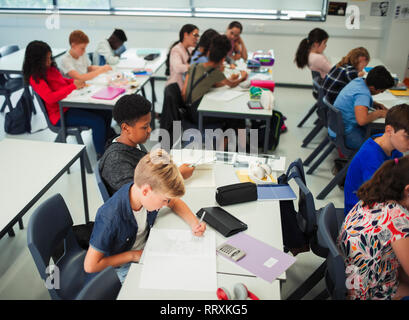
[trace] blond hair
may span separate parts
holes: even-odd
[[[361,47],[357,47],[359,48],[352,49],[347,55],[342,58],[340,62],[335,66],[340,67],[346,64],[352,65],[355,69],[357,69],[359,61],[359,57],[361,57],[362,56],[366,58],[369,63],[370,57],[369,53],[365,48]]]
[[[164,149],[157,149],[144,156],[139,162],[135,169],[134,176],[134,183],[139,187],[141,187],[145,184],[149,184],[153,191],[159,192],[172,198],[178,198],[183,196],[185,192],[184,180],[179,170],[172,160],[170,155]]]
[[[75,30],[70,34],[69,38],[69,42],[71,46],[73,43],[80,44],[86,43],[87,44],[89,43],[89,39],[88,37],[83,31],[79,30]]]

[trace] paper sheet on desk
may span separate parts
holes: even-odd
[[[206,164],[214,162],[216,160],[215,151],[209,150],[182,149],[172,149],[171,152],[172,158],[176,165],[180,166],[185,163],[190,164],[197,164],[199,170],[201,164]]]
[[[216,187],[216,185],[214,171],[211,169],[200,170],[200,166],[198,166],[194,171],[191,177],[185,180],[184,181],[185,186],[189,188],[193,188],[194,187],[198,188],[203,187]]]
[[[119,63],[114,67],[119,68],[132,69],[139,68],[143,68],[146,66],[146,62],[143,58],[135,57],[131,57],[133,58],[128,58],[120,59]]]
[[[148,289],[171,290],[206,291],[216,291],[217,287],[216,264],[216,240],[214,231],[208,229],[203,237],[194,239],[190,230],[166,229],[162,229],[152,228],[146,245],[144,251],[144,257],[140,283],[140,287]]]
[[[225,89],[221,90],[214,90],[207,93],[206,98],[219,101],[229,101],[234,99],[244,94],[248,95],[248,91],[241,91],[228,89]]]

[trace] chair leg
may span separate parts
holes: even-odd
[[[318,105],[316,102],[310,109],[307,114],[301,121],[297,126],[298,127],[302,127],[303,125],[306,121],[316,110],[318,106]]]
[[[318,195],[316,198],[320,200],[325,199],[325,198],[340,181],[346,176],[349,165],[351,160],[344,166],[341,171],[338,172],[338,173],[330,182]]]
[[[316,284],[318,284],[325,275],[325,271],[327,266],[327,264],[325,260],[306,280],[285,300],[301,300],[308,292],[314,288]]]
[[[9,111],[12,111],[13,107],[12,108],[12,103],[10,99],[10,95],[5,95],[5,100],[0,111],[0,113],[2,113],[6,110],[5,109],[7,105],[9,107]]]
[[[24,228],[23,220],[21,219],[18,220],[20,230],[23,230]]]
[[[11,237],[15,237],[15,233],[12,227],[8,230],[9,237],[10,236]]]
[[[320,158],[316,160],[307,172],[307,174],[312,174],[315,170],[326,158],[332,151],[334,148],[335,150],[335,145],[331,143],[330,145],[324,152],[320,157]]]
[[[85,149],[85,165],[87,172],[87,173],[92,174],[93,172],[88,155]],[[80,144],[84,145],[84,144],[83,140],[81,136],[81,132],[78,131],[77,130],[75,134],[78,144]]]
[[[307,146],[312,140],[319,132],[324,126],[320,121],[304,139],[302,144],[301,147],[307,147]]]
[[[325,137],[323,141],[319,144],[303,163],[304,166],[309,166],[309,165],[315,158],[324,148],[329,142],[330,142],[328,137],[329,136]]]

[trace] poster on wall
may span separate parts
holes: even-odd
[[[387,16],[389,7],[389,2],[387,1],[383,1],[385,2],[372,2],[371,4],[371,8],[370,15],[373,16],[380,16],[384,17]]]
[[[409,20],[409,4],[397,4],[395,10],[395,19],[405,20]]]
[[[345,16],[346,12],[347,3],[345,2],[329,2],[328,11],[328,15],[341,16]]]

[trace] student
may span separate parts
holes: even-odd
[[[158,212],[163,206],[168,206],[190,226],[195,236],[203,236],[207,224],[199,221],[186,204],[180,199],[185,193],[183,178],[168,154],[163,150],[159,149],[144,156],[135,168],[133,181],[124,185],[102,206],[98,210],[89,244],[89,248],[84,261],[84,270],[88,273],[100,272],[109,266],[115,267],[119,278],[123,282],[129,269],[131,262],[138,262],[143,251],[150,230],[156,218]]]
[[[99,65],[106,65],[104,64],[114,65],[119,62],[121,53],[125,50],[124,44],[127,40],[127,38],[124,31],[120,29],[115,29],[111,36],[107,39],[99,42],[93,56],[94,64]]]
[[[113,110],[113,116],[115,120],[121,128],[121,135],[112,140],[107,146],[103,156],[99,162],[99,168],[101,176],[111,196],[125,184],[133,181],[134,170],[141,158],[142,158],[148,153],[141,149],[140,145],[146,142],[150,136],[151,130],[150,126],[151,120],[151,103],[139,94],[132,94],[121,97],[116,103]],[[186,179],[192,175],[194,168],[184,164],[179,167],[182,176]]]
[[[192,55],[190,62],[191,64],[198,63],[203,63],[208,62],[208,54],[212,38],[217,35],[219,35],[219,33],[213,29],[207,29],[202,35],[195,49],[193,50]]]
[[[360,187],[357,194],[360,201],[348,214],[343,224],[337,242],[345,261],[348,295],[348,299],[377,300],[399,299],[409,295],[409,211],[409,156],[386,161],[374,174],[372,178]]]
[[[61,59],[61,69],[64,74],[68,77],[73,79],[85,81],[90,80],[101,74],[113,69],[108,65],[100,66],[96,66],[92,65],[86,53],[86,48],[89,42],[89,38],[85,33],[80,30],[75,30],[69,35],[70,50],[63,55]]]
[[[401,104],[393,107],[387,111],[385,122],[385,133],[375,135],[370,138],[361,146],[360,150],[356,153],[349,166],[345,182],[344,189],[345,204],[344,211],[346,215],[359,200],[356,195],[356,192],[363,183],[371,178],[374,172],[386,161],[394,158],[398,158],[402,157],[402,153],[409,151],[409,105],[405,104]]]
[[[330,63],[323,53],[327,46],[327,42],[329,37],[326,31],[319,28],[315,28],[309,32],[308,37],[303,39],[300,43],[295,56],[295,62],[298,68],[303,69],[306,65],[311,71],[315,71],[320,73],[321,79],[324,79],[326,75],[331,69],[331,65]]]
[[[378,66],[370,70],[370,71],[365,79],[358,77],[347,84],[338,95],[333,105],[341,111],[344,124],[345,142],[347,147],[353,149],[359,149],[365,140],[366,134],[366,125],[374,121],[379,118],[385,118],[387,110],[384,105],[373,101],[372,96],[383,92],[394,85],[394,81],[391,75],[384,66]],[[335,138],[336,134],[332,130],[328,128],[328,132],[331,137]],[[371,110],[375,111],[369,112]]]
[[[243,40],[242,41],[241,35],[243,28],[241,23],[237,21],[234,21],[229,24],[225,34],[230,42],[231,42],[231,48],[229,52],[228,53],[228,57],[230,57],[234,60],[238,60],[242,58],[245,61],[247,61],[248,55],[246,47]]]
[[[247,80],[247,74],[244,70],[240,72],[240,78],[238,74],[233,74],[230,78],[226,78],[222,71],[224,61],[231,47],[231,43],[225,35],[218,35],[212,38],[208,57],[209,61],[205,63],[201,63],[190,66],[188,73],[186,76],[182,92],[182,97],[186,102],[190,93],[191,83],[191,79],[194,69],[195,71],[193,82],[195,82],[206,73],[208,74],[203,80],[198,83],[191,93],[191,101],[192,105],[189,111],[191,112],[191,121],[198,124],[198,118],[197,109],[203,96],[213,87],[219,87],[224,86],[235,87],[241,82]],[[228,122],[232,123],[231,118]],[[210,123],[210,120],[205,120],[209,123]],[[216,120],[220,122],[217,118]]]
[[[179,33],[179,41],[175,42],[171,47],[168,54],[166,62],[166,75],[169,76],[165,86],[177,82],[179,87],[181,91],[183,87],[184,75],[188,71],[189,65],[189,59],[190,59],[192,50],[194,49],[197,43],[199,36],[199,29],[195,25],[189,24],[185,24],[181,29]]]
[[[324,96],[329,103],[333,104],[336,98],[339,93],[349,82],[358,77],[362,77],[364,74],[363,70],[369,62],[370,58],[368,51],[362,47],[357,48],[353,49],[344,57],[341,60],[337,65],[333,66],[326,76],[322,85],[322,88],[324,92]]]
[[[60,126],[60,114],[58,102],[68,96],[73,90],[83,88],[85,85],[84,81],[65,78],[61,74],[52,58],[51,48],[45,42],[39,41],[32,41],[27,45],[23,66],[23,73],[25,82],[31,85],[35,92],[41,97],[44,102],[50,122],[56,126]],[[92,128],[92,136],[97,155],[97,158],[101,157],[104,151],[105,142],[111,133],[112,112],[108,110],[82,109],[76,108],[63,108],[65,122],[66,126],[86,126]]]

